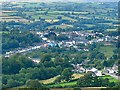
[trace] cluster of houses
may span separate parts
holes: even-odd
[[[104,68],[104,72],[107,73],[117,75],[118,73],[118,67],[115,63],[113,66],[114,67],[110,67]]]
[[[117,43],[118,39],[118,36],[111,36],[105,35],[102,33],[95,32],[79,31],[75,31],[63,32],[59,33],[52,30],[53,31],[48,30],[50,31],[36,32],[31,32],[38,35],[42,40],[42,42],[38,45],[33,46],[26,48],[21,49],[19,50],[18,48],[18,50],[6,52],[6,56],[9,57],[9,55],[15,54],[18,53],[22,53],[33,50],[38,49],[42,47],[50,47],[48,46],[52,47],[59,46],[61,48],[63,47],[68,48],[72,47],[79,51],[83,50],[84,51],[89,51],[89,47],[86,47],[89,45],[95,43],[102,42],[106,45],[111,45],[112,40],[113,41],[115,42],[116,41]],[[66,40],[60,41],[59,42],[54,40],[51,40],[44,36],[48,34],[52,34],[56,36],[59,36],[61,34],[66,36],[70,39]],[[87,37],[90,37],[88,36],[94,37],[90,40],[88,40]],[[84,45],[84,47],[82,47],[79,45]],[[99,37],[99,35],[101,36],[103,37]]]
[[[96,43],[102,42],[106,45],[111,45],[112,40],[113,41],[116,41],[117,43],[118,37],[119,36],[111,36],[105,35],[102,33],[95,32],[79,31],[75,31],[63,32],[59,33],[54,31],[47,31],[43,32],[36,32],[36,34],[40,36],[45,43],[44,47],[45,46],[53,46],[51,47],[58,45],[60,47],[68,47],[66,48],[72,47],[78,50],[78,51],[82,50],[85,51],[89,51],[89,48],[86,47],[87,46],[91,44]],[[57,36],[59,36],[61,34],[68,37],[69,38],[68,40],[58,41],[60,42],[51,40],[44,36],[47,34],[50,34],[48,33],[52,33],[56,35]],[[84,48],[80,48],[79,45],[82,44],[85,46]],[[93,38],[90,40],[86,38],[90,36],[91,37]],[[101,36],[103,37],[98,37]]]
[[[118,77],[117,72],[118,74],[118,67],[115,63],[113,66],[114,67],[104,68],[104,70],[99,70],[93,67],[91,68],[85,68],[81,65],[83,64],[73,64],[71,65],[75,68],[72,70],[74,73],[83,73],[92,72],[95,74],[93,75],[100,76],[109,75],[113,77]]]
[[[103,76],[103,75],[102,71],[99,70],[93,67],[94,68],[85,68],[80,64],[74,65],[76,64],[72,64],[72,65],[74,68],[72,71],[75,73],[83,73],[92,72],[97,76]]]

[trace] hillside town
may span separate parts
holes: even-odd
[[[14,51],[12,51],[6,52],[5,57],[8,57],[15,54],[20,53],[26,53],[26,52],[42,48],[45,47],[43,48],[52,47],[56,47],[56,46],[60,48],[64,48],[62,47],[68,48],[72,47],[77,50],[80,51],[89,51],[88,45],[95,43],[101,43],[105,45],[112,45],[112,43],[116,43],[118,39],[118,36],[113,36],[105,35],[102,33],[97,32],[93,33],[94,32],[80,31],[65,32],[57,33],[59,32],[50,31],[47,31],[43,32],[31,32],[37,35],[42,39],[42,43],[40,43],[34,46],[31,46],[27,48],[21,48]],[[116,79],[120,79],[118,77],[118,67],[117,65],[113,65],[113,67],[106,68],[105,67],[103,71],[97,69],[93,67],[91,68],[85,68],[82,66],[86,63],[84,62],[80,63],[82,64],[78,64],[76,65],[72,64],[72,65],[74,68],[73,72],[74,71],[76,73],[85,73],[89,72],[89,71],[94,73],[97,76],[109,75],[116,78]],[[63,36],[67,36],[69,38],[66,40],[58,41],[54,40],[50,40],[48,36],[47,38],[46,35],[51,36],[56,36],[56,37],[60,35],[61,33]],[[38,63],[40,62],[39,58],[38,60],[36,59],[32,59],[29,57],[31,60],[37,63]],[[83,47],[79,46],[80,45],[81,45],[82,43]],[[90,37],[89,39],[87,38]]]
[[[26,49],[22,48],[18,49],[18,50],[6,52],[6,55],[17,53],[21,53],[26,52],[32,50],[38,49],[42,46],[43,47],[53,47],[57,46],[61,48],[64,47],[68,48],[72,47],[79,51],[81,50],[85,51],[89,51],[89,49],[88,45],[95,43],[101,43],[105,45],[112,45],[112,43],[116,43],[118,41],[118,37],[120,36],[113,36],[105,35],[102,33],[97,32],[93,33],[94,32],[80,31],[65,32],[57,33],[59,32],[49,31],[47,32],[33,32],[38,35],[40,35],[38,36],[42,39],[42,43],[37,44],[33,46],[28,47],[30,48],[24,48]],[[68,38],[65,40],[60,41],[52,40],[50,38],[49,39],[50,35],[56,37],[60,35],[61,34],[66,37]],[[82,43],[83,47],[80,46]],[[49,37],[46,37],[47,34]]]
[[[118,15],[118,2],[84,2],[86,3],[73,2],[69,0],[71,2],[48,2],[50,3],[42,2],[22,2],[19,0],[21,2],[3,2],[1,13],[2,13],[0,23],[3,27],[1,29],[0,34],[2,38],[1,44],[2,48],[2,52],[0,54],[2,58],[1,62],[2,70],[2,78],[0,77],[2,84],[2,89],[5,90],[12,90],[12,89],[16,90],[20,89],[29,90],[39,90],[37,89],[44,90],[77,90],[90,90],[87,88],[98,90],[99,87],[103,90],[109,90],[109,88],[116,88],[113,90],[118,90],[120,79],[119,74],[120,76],[120,70],[119,66],[120,62],[118,52],[119,54],[119,34],[117,30],[119,28]]]

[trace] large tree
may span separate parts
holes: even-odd
[[[61,75],[62,79],[66,81],[70,81],[72,77],[73,73],[71,69],[69,68],[65,68],[62,73]]]
[[[29,80],[26,82],[26,86],[32,88],[41,88],[42,86],[42,84],[37,80]]]

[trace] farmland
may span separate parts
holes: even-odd
[[[58,76],[51,78],[47,80],[45,80],[39,81],[45,84],[55,83],[54,82],[57,77],[60,77]],[[73,80],[75,79],[79,79],[80,77],[84,75],[85,74],[73,74],[72,76],[74,77]],[[76,84],[76,80],[75,82],[68,83],[58,84],[61,85],[68,85],[72,83],[72,84]],[[56,85],[55,84],[55,86],[56,86]]]
[[[24,24],[29,24],[34,22],[36,21],[40,21],[44,19],[46,22],[50,24],[50,26],[45,27],[48,28],[62,28],[64,29],[69,27],[65,27],[61,26],[62,23],[58,23],[62,20],[67,20],[68,24],[69,22],[68,26],[69,24],[71,29],[72,27],[74,22],[78,22],[80,20],[78,19],[87,20],[91,21],[93,18],[98,19],[104,19],[104,23],[102,22],[101,22],[97,24],[93,23],[93,24],[86,23],[85,26],[84,27],[89,30],[94,28],[99,24],[110,26],[113,25],[113,27],[107,29],[109,29],[113,30],[115,25],[112,23],[117,22],[117,14],[114,15],[114,18],[111,14],[112,12],[116,12],[116,10],[112,8],[106,8],[104,9],[106,10],[99,8],[103,6],[102,5],[101,3],[89,3],[90,6],[89,7],[86,3],[84,7],[84,3],[75,3],[78,5],[80,4],[82,8],[80,8],[77,10],[72,10],[72,7],[71,10],[66,8],[65,5],[69,6],[72,4],[70,3],[67,4],[65,3],[60,4],[59,8],[54,8],[57,7],[57,6],[55,2],[53,3],[35,3],[31,2],[31,3],[24,2],[21,2],[17,3],[11,3],[11,5],[8,5],[8,9],[4,9],[3,7],[2,15],[0,17],[2,18],[1,21],[4,22],[4,21],[8,22],[12,21],[26,23]],[[6,4],[2,6],[7,6],[7,4]],[[93,9],[94,7],[99,7],[94,9]],[[10,11],[9,8],[12,8]],[[84,25],[84,24],[81,23],[81,25]],[[53,25],[56,24],[57,22],[57,25]],[[63,10],[61,9],[62,7],[63,9]],[[107,14],[108,12],[109,16]],[[93,13],[94,15],[94,16],[92,15]],[[18,11],[21,10],[23,11]],[[23,9],[24,8],[26,9]],[[64,9],[65,8],[67,9]]]
[[[0,35],[2,35],[2,58],[3,56],[2,64],[3,68],[2,72],[3,78],[2,82],[3,86],[3,89],[12,88],[14,89],[19,88],[50,88],[54,90],[59,90],[63,88],[72,90],[73,87],[88,87],[88,88],[80,88],[83,90],[89,90],[90,86],[93,89],[100,87],[118,87],[118,82],[117,78],[119,73],[118,68],[118,62],[119,58],[118,54],[118,45],[119,47],[118,40],[119,36],[117,30],[118,26],[118,19],[117,21],[118,16],[117,9],[118,3],[114,2],[115,3],[106,2],[108,3],[101,3],[97,2],[91,3],[92,2],[87,3],[71,2],[64,3],[60,2],[51,2],[47,3],[41,2],[8,2],[3,4],[3,9],[1,12],[0,19],[1,17],[0,23],[3,27],[1,29]]]

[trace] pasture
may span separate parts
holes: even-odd
[[[56,76],[52,78],[45,80],[40,80],[40,82],[42,82],[44,84],[49,84],[54,82],[57,77],[60,77],[58,76],[60,75]],[[78,79],[84,75],[85,74],[73,74],[72,77],[73,75],[73,80]],[[73,82],[62,84],[60,85],[65,85],[76,84],[76,80],[75,82]]]
[[[108,75],[100,77],[104,79],[108,78],[110,82],[118,82],[120,81]]]
[[[112,46],[104,46],[99,49],[99,50],[102,54],[103,52],[105,56],[109,58],[114,54],[113,50],[116,48]]]

